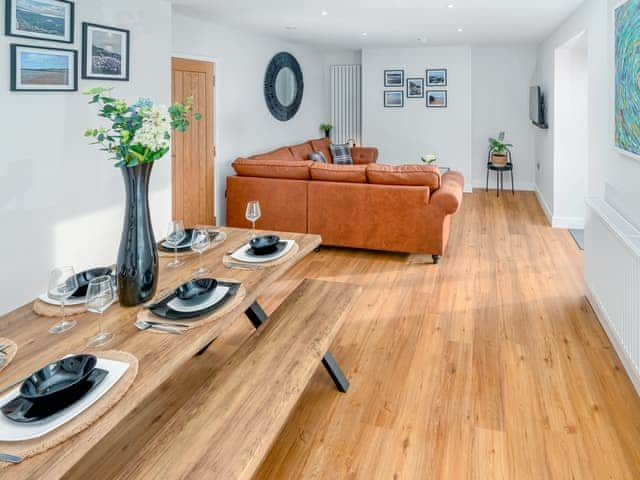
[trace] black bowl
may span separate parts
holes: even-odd
[[[113,271],[111,267],[98,267],[81,272],[76,275],[77,280],[78,284],[78,288],[71,297],[80,298],[85,297],[87,293],[88,285],[91,280],[98,277],[108,275],[112,275]]]
[[[176,297],[182,300],[191,300],[209,293],[217,287],[218,283],[217,279],[206,278],[198,279],[192,280],[182,285],[175,290]]]
[[[274,252],[277,248],[280,238],[276,235],[264,235],[255,237],[250,240],[250,246],[254,254],[259,255],[266,255]]]
[[[95,368],[98,359],[93,355],[82,354],[69,357],[58,360],[33,373],[25,380],[20,389],[21,396],[33,402],[63,402],[67,399],[76,396],[76,392]]]

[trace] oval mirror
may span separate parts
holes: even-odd
[[[277,73],[275,84],[276,95],[278,100],[283,106],[288,107],[292,105],[295,100],[297,88],[295,75],[290,67],[284,67]]]
[[[287,52],[280,52],[272,58],[269,64],[265,75],[264,86],[264,93],[266,102],[270,111],[275,118],[281,121],[286,121],[292,118],[297,112],[301,104],[304,86],[302,72],[299,64],[293,55]]]

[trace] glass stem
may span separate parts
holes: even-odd
[[[203,254],[202,250],[199,254],[199,259],[200,271],[202,272],[204,270],[202,258],[202,252]]]
[[[103,315],[104,314],[100,313],[98,319],[98,335],[102,333],[102,319]]]
[[[177,243],[176,246],[174,248],[174,263],[177,263],[178,261],[178,254]]]
[[[62,323],[66,322],[65,321],[65,299],[62,299],[61,302],[61,307],[62,319]]]

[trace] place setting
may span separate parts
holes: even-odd
[[[208,244],[206,248],[224,242],[227,238],[225,232],[209,226],[197,226],[193,228],[185,228],[182,221],[178,220],[169,222],[166,237],[157,243],[158,253],[159,257],[168,257],[174,259],[166,265],[170,268],[177,268],[185,263],[179,257],[188,256],[200,252],[204,237],[208,237]],[[200,240],[194,243],[194,239]]]
[[[268,234],[256,235],[256,222],[261,216],[260,204],[256,201],[252,201],[248,203],[246,210],[246,217],[252,224],[252,233],[249,241],[225,253],[223,257],[223,264],[226,268],[245,270],[258,270],[278,265],[287,261],[291,258],[298,252],[299,248],[295,240],[287,239],[283,239],[276,235],[272,234]]]
[[[11,362],[15,356],[17,352],[18,348],[16,343],[10,339],[4,337],[0,337],[0,371],[6,368]]]

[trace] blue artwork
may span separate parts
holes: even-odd
[[[623,150],[640,156],[640,0],[629,0],[615,10],[615,62],[616,66],[615,81],[615,107],[616,111],[615,128],[615,146]]]

